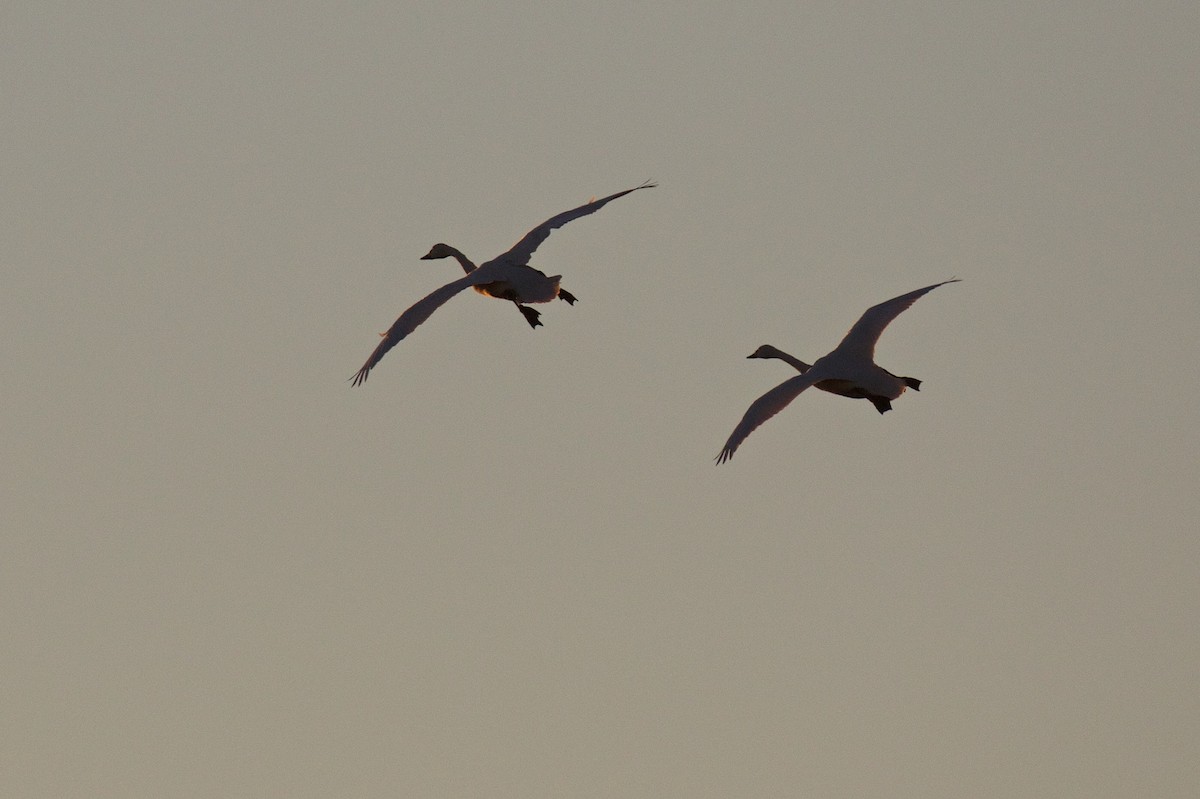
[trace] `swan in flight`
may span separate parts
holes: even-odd
[[[457,260],[462,267],[464,272],[468,275],[478,268],[462,252],[451,246],[443,243],[438,243],[420,260],[430,260],[451,257]],[[473,286],[474,291],[483,295],[501,299],[512,300],[506,293],[506,285],[502,282],[496,282],[487,284]],[[538,311],[517,301],[513,300],[515,305],[525,318],[531,327],[535,328],[542,325]],[[576,297],[560,286],[558,290],[558,298],[572,305],[577,301]]]
[[[388,351],[425,321],[438,308],[468,286],[483,294],[511,301],[518,307],[532,327],[539,326],[538,311],[527,307],[526,303],[544,303],[560,297],[572,305],[576,298],[559,287],[560,275],[549,276],[527,265],[530,257],[551,232],[573,220],[593,213],[611,201],[641,189],[655,187],[657,183],[649,182],[608,196],[554,216],[530,231],[508,251],[476,267],[459,250],[444,244],[435,245],[423,259],[455,257],[466,273],[463,277],[439,288],[403,312],[386,333],[381,334],[382,340],[359,371],[351,379],[355,387],[366,381],[369,373]]]
[[[849,397],[870,399],[882,414],[890,409],[890,401],[896,399],[909,387],[918,389],[920,381],[895,375],[874,363],[874,348],[881,334],[888,324],[925,294],[942,285],[960,281],[956,278],[910,292],[869,308],[853,326],[834,350],[810,366],[790,356],[783,358],[801,372],[760,397],[751,405],[716,459],[718,464],[729,460],[745,438],[764,422],[779,412],[807,388],[814,385],[827,391]],[[780,357],[772,354],[763,354],[764,347],[749,357]],[[768,353],[783,353],[770,347]]]
[[[891,403],[889,398],[879,395],[873,395],[848,381],[831,379],[819,382],[813,387],[835,394],[852,398],[868,398],[881,414],[891,410]],[[746,358],[751,359],[777,359],[785,361],[802,374],[808,371],[812,366],[771,345],[763,345]],[[900,377],[907,387],[919,391],[921,380],[909,377]]]

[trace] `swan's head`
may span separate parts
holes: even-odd
[[[753,353],[747,357],[748,359],[761,358],[777,358],[781,353],[781,351],[771,345],[762,345]]]
[[[429,253],[421,257],[421,260],[428,260],[445,258],[454,256],[455,250],[448,245],[443,243],[438,243],[432,247]]]

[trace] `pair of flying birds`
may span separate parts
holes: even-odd
[[[730,459],[745,437],[811,386],[846,397],[869,399],[881,414],[891,409],[891,403],[909,388],[919,390],[921,380],[898,376],[874,364],[874,346],[886,326],[918,299],[935,288],[958,279],[951,279],[919,289],[868,308],[834,350],[810,365],[769,345],[761,346],[750,358],[780,358],[800,372],[753,402],[715,460],[720,464]],[[422,259],[455,258],[466,275],[434,291],[402,313],[352,380],[355,386],[364,382],[383,356],[449,299],[469,287],[482,294],[513,302],[532,328],[541,325],[539,312],[528,305],[560,299],[574,305],[576,298],[560,286],[561,275],[549,276],[527,265],[536,248],[549,236],[550,232],[575,219],[594,213],[611,201],[641,189],[656,187],[656,183],[648,182],[558,214],[530,231],[507,252],[476,267],[461,251],[439,242]]]

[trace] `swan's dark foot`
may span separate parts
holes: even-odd
[[[560,287],[558,293],[558,298],[565,301],[570,305],[572,305],[578,300],[575,296]]]
[[[920,386],[922,381],[914,378],[908,377],[903,377],[902,379],[906,386],[916,391],[920,391]]]
[[[536,328],[543,325],[540,321],[540,313],[534,309],[517,303],[516,305],[532,328]]]
[[[881,415],[892,409],[891,406],[890,400],[885,397],[879,396],[872,396],[867,398],[869,398]]]

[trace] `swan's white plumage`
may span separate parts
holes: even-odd
[[[955,278],[902,295],[869,308],[851,328],[844,337],[835,350],[867,360],[873,359],[875,346],[884,329],[901,313],[911,307],[916,300],[935,288],[947,283],[960,281]]]
[[[717,459],[718,464],[730,459],[742,441],[759,426],[778,413],[806,389],[822,378],[815,366],[806,372],[789,379],[763,395],[753,402],[731,435]]]
[[[423,259],[453,257],[464,267],[465,276],[436,290],[406,310],[382,336],[382,340],[352,380],[354,386],[364,383],[372,369],[392,347],[411,333],[439,307],[461,291],[473,287],[489,295],[512,301],[520,308],[532,325],[536,326],[537,312],[523,307],[523,303],[542,303],[552,301],[560,294],[560,276],[549,276],[527,265],[531,256],[552,231],[575,219],[595,212],[611,201],[637,190],[655,187],[656,183],[646,182],[639,186],[610,195],[556,215],[534,228],[503,254],[477,267],[457,249],[444,244],[437,244]]]
[[[530,258],[540,244],[546,240],[552,231],[578,218],[588,215],[597,211],[609,202],[641,189],[656,187],[656,183],[648,181],[639,186],[618,192],[597,200],[591,200],[583,205],[556,215],[530,231],[505,253],[496,259],[524,265],[528,263]]]
[[[868,398],[877,401],[895,400],[910,385],[916,386],[919,381],[894,375],[873,362],[875,344],[887,325],[923,295],[946,283],[959,282],[956,278],[913,291],[869,308],[851,328],[836,348],[810,366],[788,355],[785,359],[803,373],[777,386],[752,403],[716,458],[719,464],[729,460],[745,438],[758,427],[785,407],[808,387],[833,380],[825,390],[847,396]],[[765,344],[750,357],[779,357],[787,354]]]

